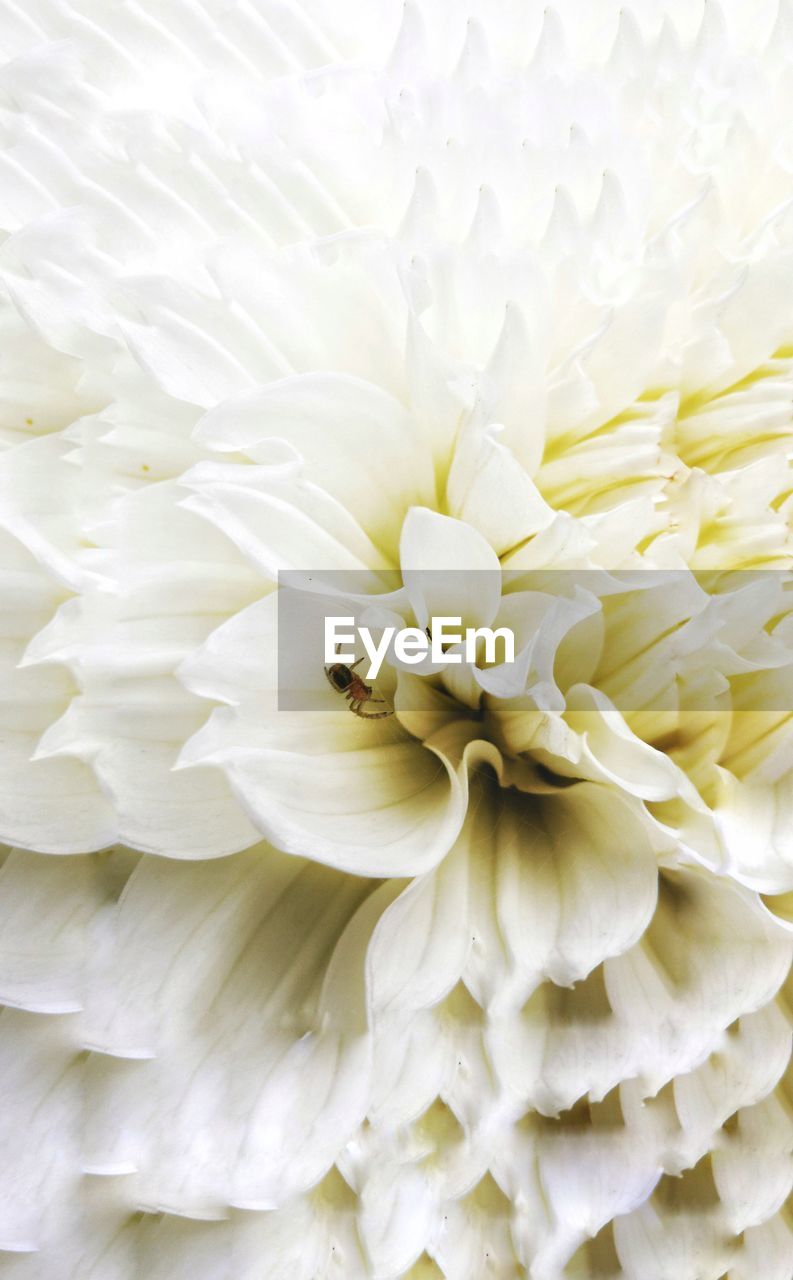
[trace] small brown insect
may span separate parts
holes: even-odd
[[[361,709],[366,702],[383,703],[384,699],[373,697],[373,690],[354,670],[364,659],[360,658],[350,666],[342,663],[335,663],[325,669],[325,674],[334,690],[345,695],[345,699],[350,703],[350,710],[359,717],[375,719],[384,718],[393,714],[392,709],[381,712],[367,712]]]

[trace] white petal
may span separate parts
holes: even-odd
[[[310,568],[337,570],[364,570],[389,564],[342,504],[316,485],[302,479],[299,473],[283,476],[281,466],[252,466],[244,468],[202,462],[183,477],[182,483],[194,493],[183,501],[186,509],[198,513],[222,531],[265,577],[275,578],[279,570]]]
[[[436,1004],[448,993],[460,977],[470,942],[467,922],[468,908],[468,870],[466,849],[462,847],[451,852],[434,872],[413,882],[383,916],[374,934],[368,958],[373,1005],[378,1009],[426,1008]]]
[[[605,977],[609,1001],[616,1014],[628,1024],[638,1055],[634,1066],[653,1093],[670,1077],[698,1066],[709,1055],[715,1038],[739,1016],[761,1008],[775,993],[788,970],[791,942],[783,929],[766,915],[751,893],[734,884],[693,871],[664,872],[657,913],[641,942],[628,954],[606,962]]]
[[[180,765],[217,764],[223,768],[233,790],[254,826],[284,851],[310,856],[356,874],[408,875],[430,870],[450,849],[464,816],[465,793],[443,755],[433,753],[395,729],[382,732],[373,746],[367,740],[369,727],[363,722],[351,728],[347,711],[282,713],[275,747],[255,719],[227,710],[214,712],[206,728],[195,735],[181,754]],[[392,741],[382,740],[387,731]]]
[[[136,1064],[111,1070],[92,1082],[99,1105],[88,1130],[92,1166],[109,1170],[130,1159],[138,1170],[136,1195],[146,1207],[200,1217],[221,1215],[228,1201],[262,1207],[281,1202],[323,1176],[366,1109],[371,1052],[367,1038],[365,951],[383,905],[368,883],[261,847],[234,858],[189,865],[144,858],[120,902],[105,961],[110,981],[92,999],[87,1030],[92,1047],[117,1056],[139,1058]]]
[[[774,894],[788,892],[793,885],[793,838],[789,820],[791,800],[793,796],[793,777],[789,774],[774,784],[765,784],[739,780],[724,770],[714,816],[717,828],[726,852],[728,867],[737,878],[763,892]]]
[[[433,616],[461,617],[463,627],[490,624],[497,613],[501,592],[501,573],[498,558],[484,538],[469,525],[422,508],[413,508],[406,517],[400,543],[400,559],[404,582],[419,625],[425,627]]]
[[[434,487],[430,457],[409,415],[397,400],[375,385],[342,375],[314,373],[280,381],[224,402],[201,419],[194,438],[222,452],[243,451],[256,461],[265,461],[269,442],[273,436],[290,442],[303,459],[303,478],[313,486],[320,486],[356,515],[358,522],[379,547],[396,547],[402,522],[409,506],[431,503]]]

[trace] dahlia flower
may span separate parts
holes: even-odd
[[[793,10],[787,0],[504,3],[143,0],[103,6],[84,0],[9,1],[2,16],[0,574],[3,587],[0,720],[0,1026],[4,1107],[0,1223],[3,1275],[51,1280],[432,1280],[790,1280],[793,1122],[789,996],[793,917]],[[380,716],[352,715],[317,657],[303,667],[309,706],[284,702],[284,661],[309,635],[283,626],[286,579],[310,616],[330,591],[356,619],[426,628],[441,615],[515,630],[516,662],[386,663],[377,681]]]

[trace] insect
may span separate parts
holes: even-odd
[[[345,699],[350,703],[350,710],[359,717],[375,719],[384,718],[393,714],[392,709],[379,712],[368,712],[361,709],[366,702],[383,703],[384,699],[372,697],[373,690],[354,670],[364,659],[360,658],[349,666],[342,663],[335,663],[325,669],[326,676],[334,690],[345,695]]]

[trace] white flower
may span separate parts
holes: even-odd
[[[0,836],[6,842],[0,959],[7,1135],[0,1209],[0,1248],[40,1252],[39,1274],[85,1277],[483,1277],[780,1280],[789,1274],[789,1022],[779,995],[790,969],[793,888],[791,462],[793,228],[791,127],[793,24],[787,5],[623,6],[352,5],[147,5],[96,12],[82,0],[4,19],[1,300],[0,574],[5,598],[0,709]],[[350,715],[317,664],[315,710],[277,710],[277,573],[283,569],[355,572],[359,607],[420,625],[444,612],[516,629],[518,663],[408,672],[389,665],[378,686],[394,714],[371,723]]]

